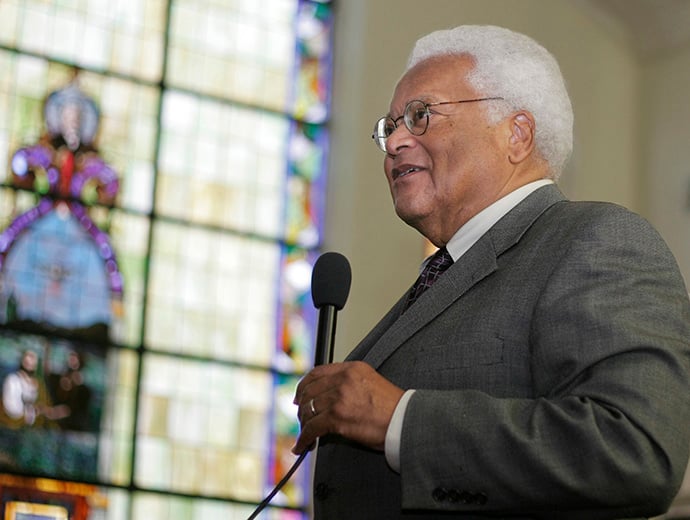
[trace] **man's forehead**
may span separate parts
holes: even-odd
[[[404,104],[412,99],[421,99],[425,96],[466,94],[472,90],[465,76],[472,70],[473,63],[470,57],[455,55],[446,55],[429,58],[418,63],[407,71],[400,79],[397,84],[390,104],[397,103]]]
[[[465,75],[473,69],[474,64],[471,58],[465,55],[443,55],[429,58],[418,63],[406,71],[397,84],[399,85],[412,82],[433,82],[438,81],[442,82],[451,79],[457,81],[464,80]]]

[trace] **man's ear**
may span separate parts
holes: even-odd
[[[508,148],[509,151],[508,156],[509,161],[514,165],[519,163],[526,159],[533,151],[535,144],[536,125],[532,114],[526,111],[520,111],[511,116],[510,121],[510,132]]]

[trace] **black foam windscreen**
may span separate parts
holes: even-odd
[[[311,284],[312,298],[315,307],[320,308],[326,305],[333,305],[337,310],[341,310],[344,306],[348,297],[351,283],[351,270],[349,262],[346,257],[339,253],[335,252],[326,252],[318,258],[313,268]]]

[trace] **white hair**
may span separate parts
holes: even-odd
[[[474,60],[474,69],[465,80],[482,96],[500,97],[506,100],[487,103],[487,113],[490,123],[496,123],[512,112],[518,110],[527,110],[534,116],[536,123],[535,147],[538,153],[549,164],[551,177],[556,178],[561,174],[572,151],[573,143],[573,113],[571,104],[560,69],[556,60],[546,49],[530,37],[501,27],[467,25],[431,33],[418,40],[408,60],[406,71],[421,61],[434,57],[448,55],[470,55]]]

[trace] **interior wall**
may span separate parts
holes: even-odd
[[[674,253],[690,290],[690,101],[688,97],[690,90],[690,48],[685,48],[643,65],[643,101],[641,105],[644,109],[641,126],[644,132],[643,147],[644,155],[643,159],[645,204],[644,213],[663,235]]]
[[[386,112],[394,86],[401,74],[409,52],[417,38],[431,31],[463,24],[496,24],[528,34],[549,49],[558,59],[567,82],[575,110],[575,152],[560,185],[571,199],[611,200],[637,211],[642,211],[639,145],[640,68],[624,40],[607,31],[574,3],[567,0],[426,0],[423,4],[416,0],[343,0],[336,4],[334,83],[329,188],[325,249],[339,251],[349,258],[353,272],[351,291],[347,306],[339,313],[335,360],[342,359],[414,280],[423,254],[423,241],[418,233],[398,220],[394,212],[382,168],[383,155],[373,144],[370,138],[374,121]]]

